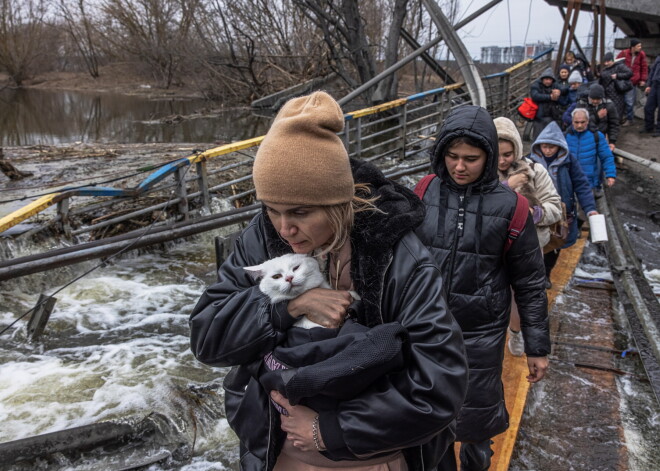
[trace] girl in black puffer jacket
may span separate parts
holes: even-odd
[[[482,470],[488,468],[490,461],[490,439],[508,428],[508,415],[505,407],[501,377],[506,331],[509,321],[512,287],[519,310],[530,374],[528,380],[535,383],[544,376],[550,347],[544,265],[532,217],[528,216],[524,229],[505,253],[509,225],[515,210],[517,198],[514,192],[499,183],[497,174],[498,152],[498,136],[492,119],[485,109],[472,105],[456,108],[448,117],[438,134],[431,156],[432,168],[438,177],[431,182],[423,198],[427,210],[424,221],[415,232],[433,254],[443,275],[450,310],[461,327],[468,357],[469,371],[468,393],[458,418],[457,439],[462,442],[461,455],[461,470]],[[445,459],[454,460],[454,453],[447,453]]]

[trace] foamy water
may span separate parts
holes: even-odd
[[[57,301],[44,335],[34,344],[26,339],[26,318],[0,337],[0,443],[101,421],[144,417],[153,411],[163,415],[171,422],[177,444],[186,443],[196,456],[181,469],[231,469],[237,458],[236,440],[223,417],[221,388],[217,393],[202,395],[191,393],[191,388],[220,383],[226,370],[208,367],[196,361],[190,351],[188,317],[204,288],[215,279],[215,258],[212,235],[207,234],[197,240],[169,246],[158,254],[145,254],[115,261],[113,265],[98,269],[55,295]],[[36,303],[43,283],[47,283],[48,275],[34,275],[28,279],[10,282],[0,293],[0,331]],[[59,286],[48,286],[45,293],[53,293]]]

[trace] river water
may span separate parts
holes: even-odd
[[[215,257],[212,242],[216,231],[182,243],[169,245],[157,252],[128,256],[94,272],[58,293],[56,304],[43,337],[33,344],[27,340],[24,322],[4,334],[0,342],[0,443],[30,436],[108,420],[144,417],[152,411],[167,417],[169,431],[147,447],[137,451],[137,456],[146,456],[160,449],[184,449],[183,457],[176,461],[176,468],[186,470],[237,469],[237,443],[223,416],[221,388],[215,390],[226,373],[225,369],[207,367],[194,360],[189,347],[188,315],[204,288],[215,279]],[[91,262],[54,273],[35,275],[3,284],[0,293],[0,327],[4,327],[33,306],[42,291],[51,293],[96,262]],[[69,467],[65,457],[58,463],[48,463],[43,469],[93,469],[84,467]],[[104,457],[102,469],[113,469],[113,457]],[[0,469],[24,469],[15,467],[3,467],[0,462]],[[196,457],[191,461],[186,459],[192,452]]]
[[[51,145],[77,142],[118,143],[167,143],[171,142],[220,143],[246,139],[264,134],[269,122],[270,116],[256,116],[248,109],[223,109],[199,99],[149,99],[139,96],[30,89],[5,89],[0,92],[0,146]]]

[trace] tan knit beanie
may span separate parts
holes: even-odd
[[[257,151],[253,169],[253,179],[257,194],[257,199],[280,204],[331,205],[350,202],[354,194],[354,184],[347,152],[341,140],[337,135],[344,127],[344,118],[339,104],[326,92],[315,92],[310,95],[292,99],[282,107]]]

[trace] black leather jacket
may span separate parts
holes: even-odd
[[[363,300],[357,315],[357,321],[368,327],[397,321],[406,329],[410,340],[410,355],[404,368],[385,375],[356,396],[326,410],[319,410],[321,433],[329,450],[323,454],[333,460],[366,459],[403,449],[410,470],[434,469],[447,446],[454,438],[453,423],[463,401],[467,384],[467,364],[459,327],[449,313],[442,292],[441,277],[432,257],[411,230],[423,219],[423,205],[411,191],[388,180],[371,164],[351,161],[355,183],[369,183],[378,199],[376,204],[385,213],[365,212],[357,214],[351,236],[352,251],[351,272],[354,288]],[[245,470],[271,470],[285,438],[280,428],[279,417],[256,378],[264,356],[285,339],[287,330],[296,321],[286,311],[286,301],[272,306],[242,267],[257,264],[291,250],[278,236],[268,217],[263,213],[255,217],[236,242],[233,252],[219,270],[219,282],[208,288],[191,314],[191,349],[200,361],[213,366],[238,366],[224,379],[227,418],[241,440],[241,468]]]
[[[508,235],[508,227],[515,211],[516,197],[513,191],[499,183],[497,174],[498,136],[492,119],[485,109],[474,106],[462,106],[451,112],[437,136],[431,159],[434,172],[440,177],[432,181],[424,196],[426,215],[423,223],[415,232],[434,255],[443,275],[450,311],[461,327],[470,364],[468,394],[458,419],[457,440],[481,442],[508,428],[508,415],[505,407],[501,378],[506,329],[509,321],[511,301],[511,287],[515,290],[527,356],[546,356],[550,350],[544,265],[532,217],[528,216],[526,225],[507,253],[503,251]],[[469,185],[457,185],[447,173],[444,156],[448,143],[460,136],[470,136],[483,144],[483,148],[488,149],[486,166],[481,178]]]

